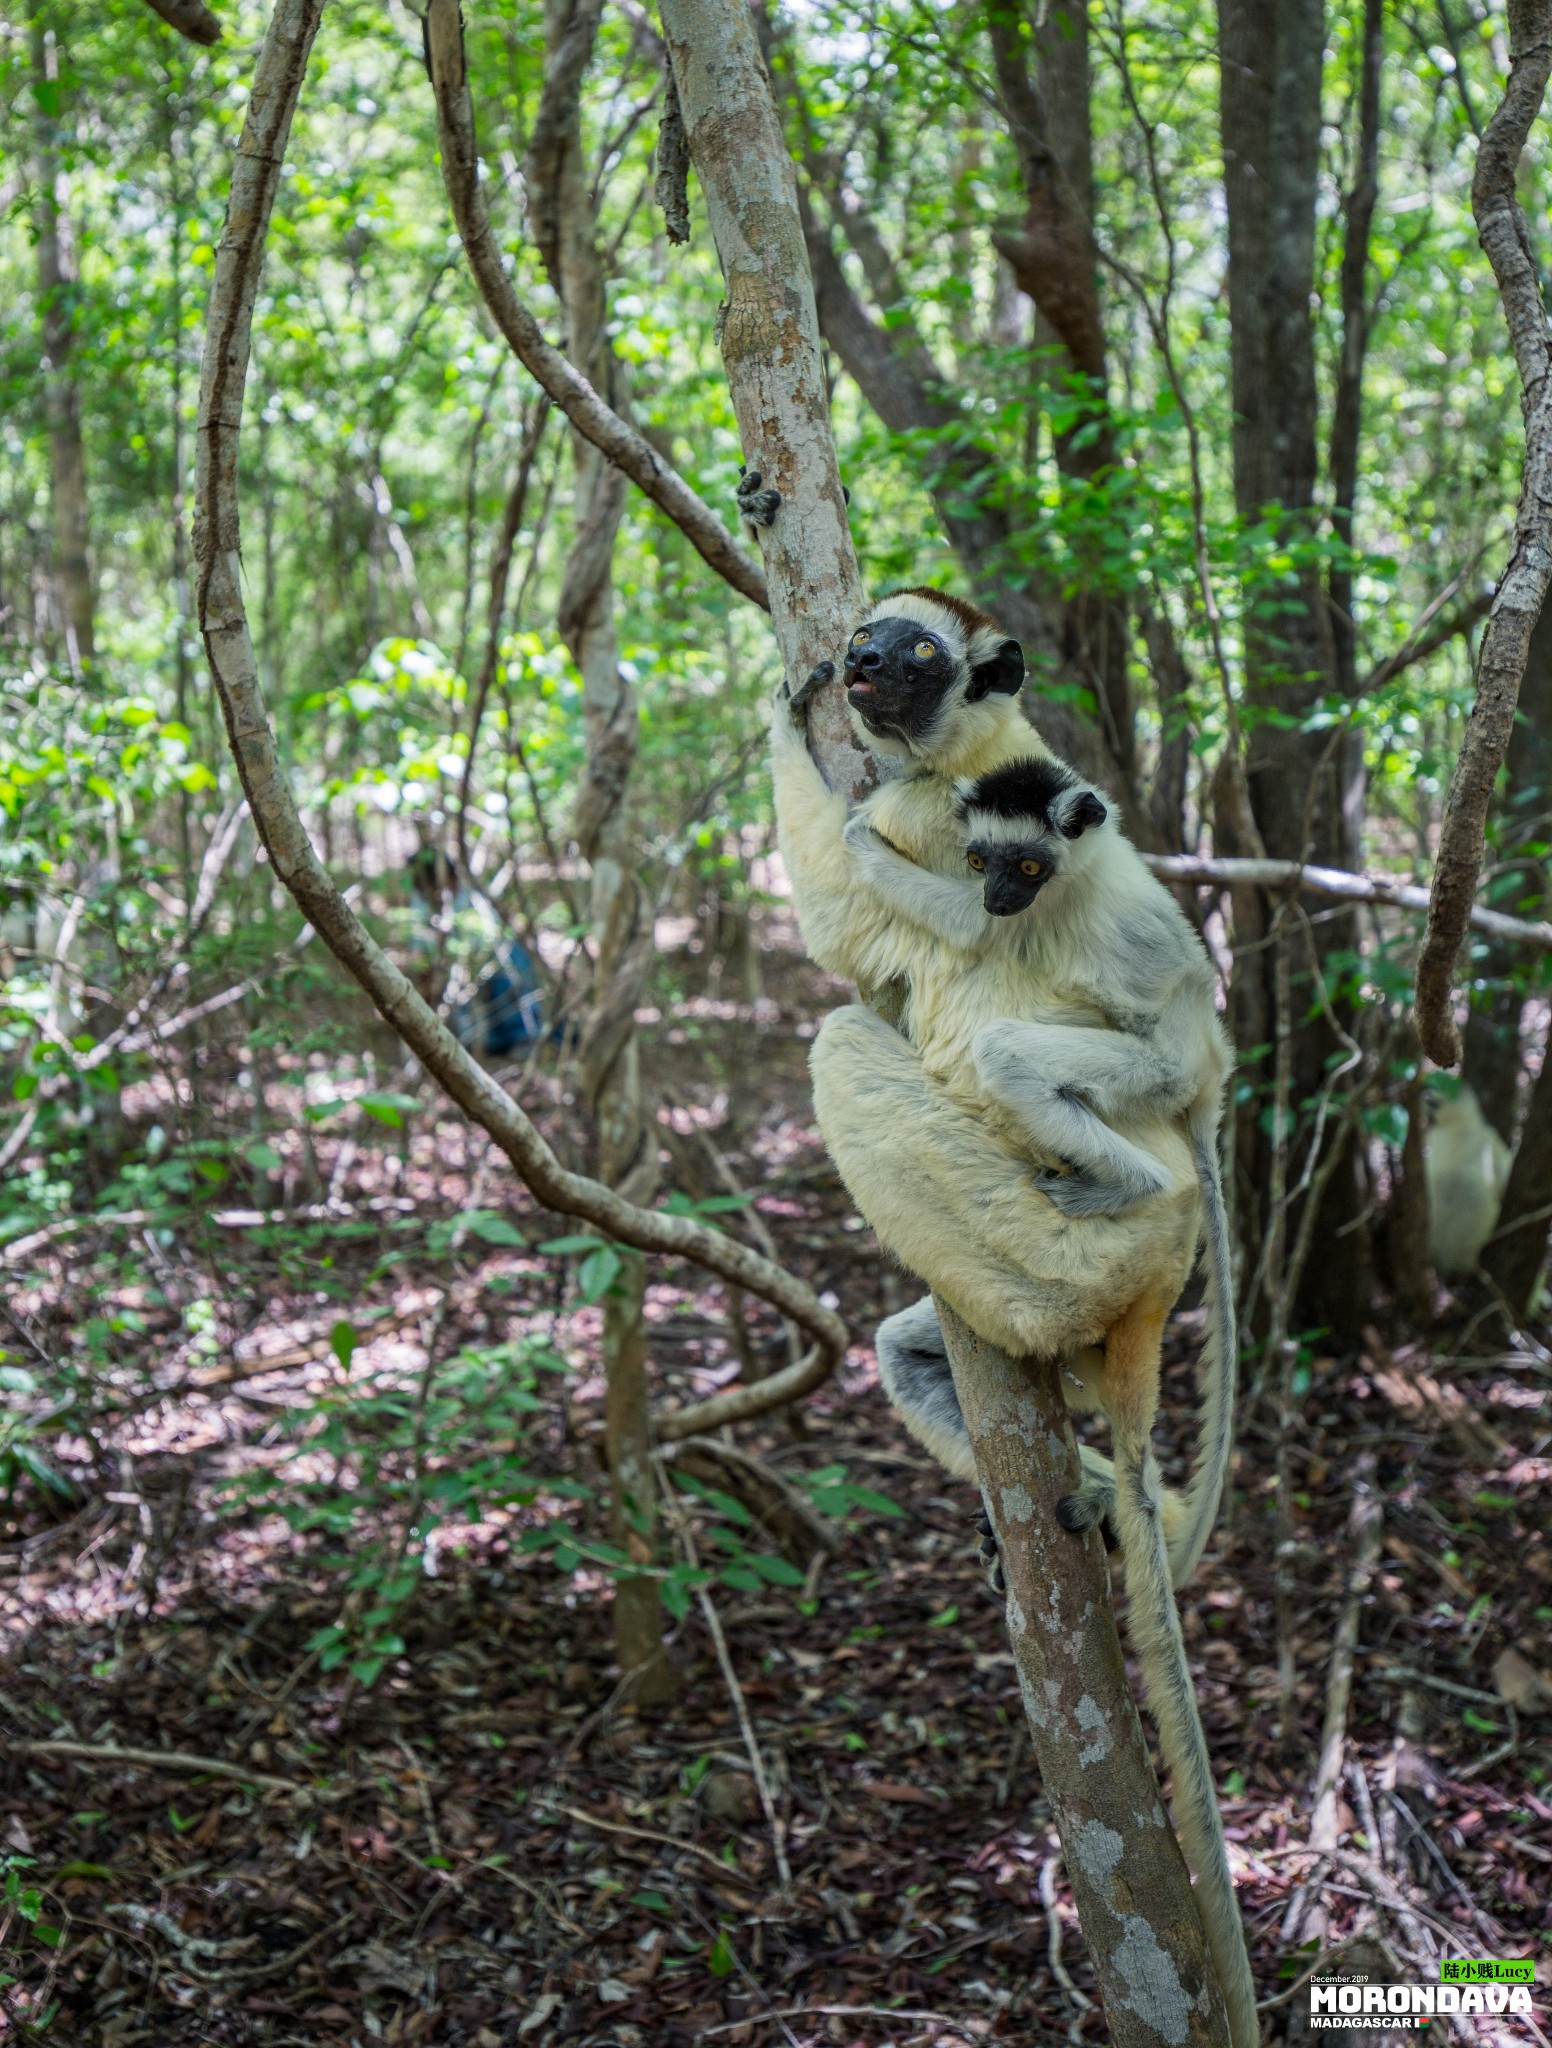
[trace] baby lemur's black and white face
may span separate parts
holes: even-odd
[[[967,865],[983,880],[983,906],[990,916],[1014,916],[1025,910],[1051,878],[1074,869],[1083,857],[1078,849],[1084,834],[1104,825],[1110,813],[1098,795],[1054,761],[1033,758],[1009,764],[975,781],[962,781],[957,787],[957,813],[965,832]]]

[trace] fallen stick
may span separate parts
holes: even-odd
[[[0,1753],[54,1756],[91,1763],[113,1764],[193,1775],[218,1776],[296,1797],[313,1798],[313,1788],[253,1770],[229,1761],[178,1751],[166,1751],[114,1745],[99,1745],[64,1739],[41,1740],[0,1738]]]

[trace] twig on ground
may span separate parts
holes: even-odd
[[[263,1789],[305,1799],[316,1797],[315,1788],[260,1772],[234,1762],[178,1751],[163,1751],[116,1745],[100,1745],[65,1739],[34,1740],[0,1737],[0,1752],[59,1757],[90,1763],[169,1771],[184,1775],[218,1776]]]
[[[1319,1762],[1315,1778],[1309,1840],[1311,1851],[1322,1857],[1334,1857],[1339,1842],[1337,1795],[1344,1767],[1347,1725],[1362,1610],[1380,1553],[1384,1524],[1383,1502],[1374,1484],[1375,1459],[1367,1453],[1355,1462],[1352,1506],[1347,1527],[1353,1554],[1343,1606],[1335,1629],[1328,1675],[1326,1708]],[[1290,1944],[1308,1940],[1307,1920],[1319,1936],[1324,1934],[1324,1916],[1313,1884],[1299,1888],[1284,1919],[1284,1937]]]
[[[660,1831],[608,1820],[568,1805],[556,1805],[555,1811],[592,1828],[660,1843],[696,1857],[710,1866],[720,1875],[753,1889],[761,1889],[760,1880],[729,1864],[699,1845],[685,1841]]]
[[[784,1829],[778,1814],[764,1761],[744,1695],[737,1678],[721,1623],[705,1586],[696,1587],[696,1599],[711,1636],[721,1672],[733,1705],[772,1840],[775,1863],[782,1888],[790,1888],[792,1875],[786,1851]],[[667,1513],[691,1570],[697,1569],[699,1563],[692,1531],[660,1464],[659,1482]]]

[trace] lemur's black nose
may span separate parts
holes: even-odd
[[[884,666],[885,656],[879,648],[870,646],[860,651],[856,657],[853,665],[856,669],[866,671],[876,670]]]

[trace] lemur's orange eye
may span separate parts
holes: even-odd
[[[967,856],[969,866],[976,872],[984,872],[986,863],[983,856],[975,852],[970,852]]]
[[[923,662],[931,660],[938,652],[936,642],[928,638],[923,638],[914,644],[913,653],[916,659]]]
[[[853,648],[858,647],[868,639],[869,633],[867,627],[860,627],[853,635],[850,643]]]
[[[1038,877],[1043,872],[1041,863],[1031,858],[1020,862],[1020,871],[1024,876],[1032,878]]]

